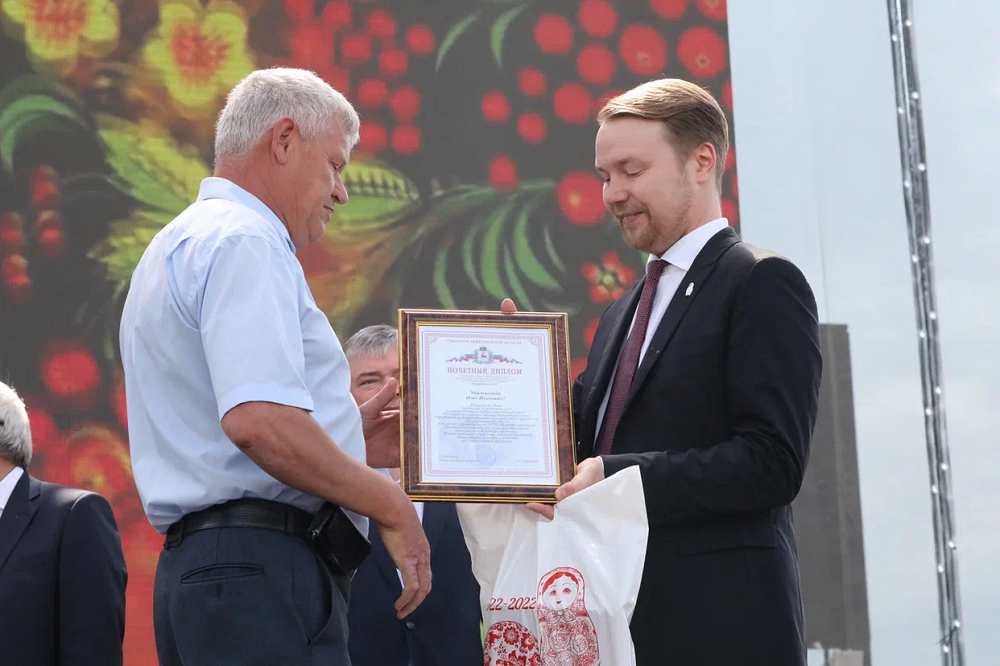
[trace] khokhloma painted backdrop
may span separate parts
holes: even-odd
[[[521,309],[569,311],[574,374],[580,370],[600,313],[641,274],[644,257],[626,247],[602,206],[601,183],[593,171],[594,116],[606,98],[646,80],[666,76],[689,78],[712,91],[731,115],[725,0],[396,0],[385,2],[302,0],[0,0],[0,376],[14,385],[29,402],[36,454],[30,471],[39,478],[101,492],[114,505],[129,565],[126,646],[127,664],[155,663],[151,616],[152,577],[162,541],[144,518],[130,471],[123,386],[117,347],[118,318],[132,271],[150,237],[195,199],[200,181],[211,173],[213,126],[227,90],[254,68],[287,65],[312,69],[349,97],[363,115],[362,140],[345,175],[351,202],[337,212],[322,240],[298,254],[315,297],[342,340],[367,323],[394,322],[397,307],[497,309],[501,297],[512,296]],[[737,224],[735,155],[729,153],[723,212]]]

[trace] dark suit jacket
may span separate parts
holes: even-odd
[[[644,485],[650,531],[641,586],[631,626],[639,666],[652,666],[668,662],[692,666],[726,664],[785,666],[805,665],[804,629],[791,505],[803,481],[816,415],[822,365],[815,300],[801,272],[785,258],[741,242],[734,231],[726,228],[710,239],[679,286],[637,370],[609,455],[603,457],[606,476],[638,464]],[[597,415],[641,292],[642,280],[604,312],[596,332],[586,368],[573,387],[578,458],[593,456]]]
[[[377,527],[373,524],[369,536],[372,543],[371,555],[360,566],[353,580],[349,612],[350,639],[349,648],[353,666],[458,666],[481,664],[483,659],[480,626],[479,586],[472,573],[471,562],[454,504],[429,502],[424,505],[423,524],[431,549],[432,589],[420,606],[404,620],[397,619],[394,605],[402,590],[395,566],[380,538]]]
[[[125,625],[125,596],[127,573],[121,542],[111,507],[101,495],[39,481],[25,472],[17,483],[0,519],[0,653],[5,666],[92,665],[110,665],[123,663],[122,643]]]

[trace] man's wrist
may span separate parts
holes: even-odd
[[[387,482],[384,497],[386,503],[383,510],[384,514],[375,518],[376,522],[385,527],[392,529],[397,528],[405,522],[406,512],[410,503],[408,496],[403,491],[399,483],[395,481],[388,475],[381,475],[383,479]]]

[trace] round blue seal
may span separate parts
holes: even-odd
[[[483,445],[477,445],[475,448],[475,453],[477,466],[481,468],[491,468],[496,462],[496,452],[491,447]]]

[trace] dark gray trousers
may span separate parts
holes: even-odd
[[[218,528],[191,533],[178,545],[163,549],[159,558],[154,587],[154,624],[158,656],[161,666],[256,665],[264,666],[322,664],[326,666],[351,666],[348,650],[347,592],[350,584],[341,576],[335,577],[304,540],[276,531],[253,528]]]

